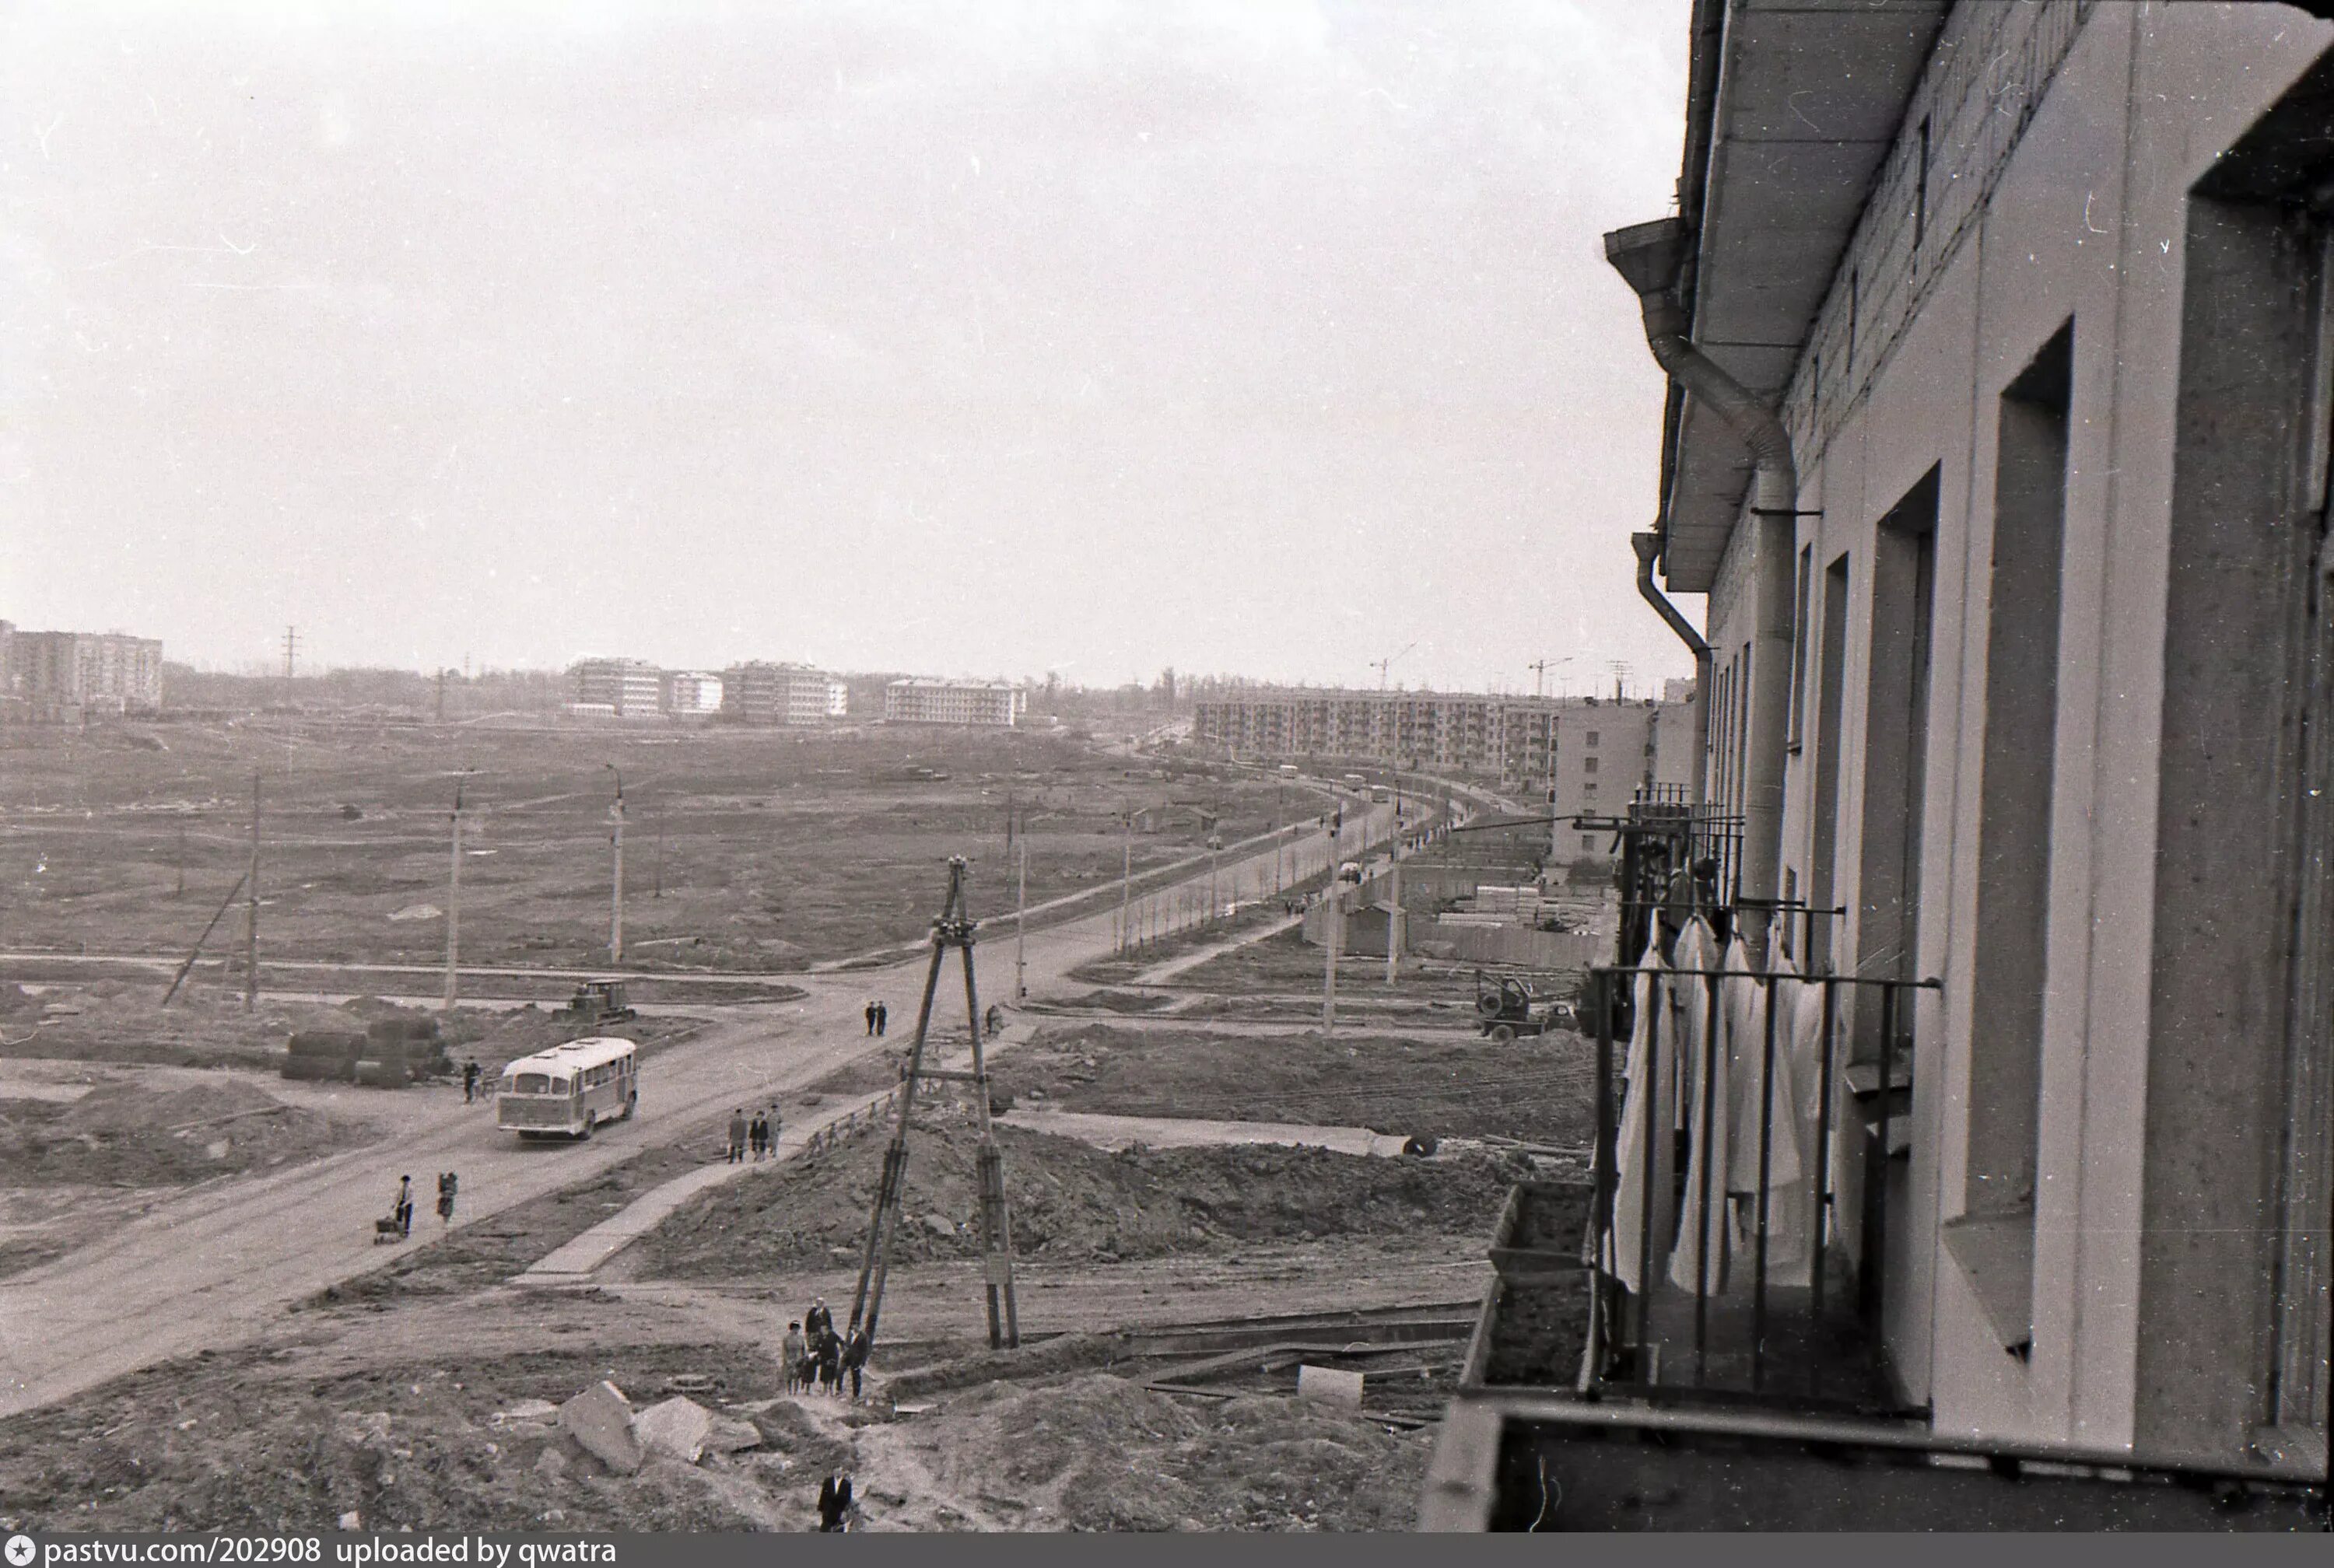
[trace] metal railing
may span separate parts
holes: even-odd
[[[1887,1260],[1891,1152],[1911,1084],[1913,996],[1939,982],[1661,966],[1604,967],[1592,973],[1591,1014],[1597,1030],[1589,1342],[1582,1384],[1655,1398],[1682,1392],[1878,1411],[1890,1406],[1875,1356]],[[1615,1026],[1633,1027],[1645,1046],[1642,1082],[1628,1083],[1615,1046],[1638,1052]],[[1634,1183],[1632,1235],[1616,1227],[1616,1203]],[[1621,1142],[1635,1122],[1631,1169],[1621,1166]],[[1792,1249],[1785,1280],[1776,1280],[1777,1248]],[[1755,1138],[1755,1161],[1735,1146],[1745,1133]],[[1788,1212],[1799,1222],[1779,1236],[1779,1218]],[[1789,1019],[1779,1041],[1779,1012]]]

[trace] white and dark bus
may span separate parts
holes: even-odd
[[[630,1120],[637,1101],[637,1044],[625,1039],[595,1037],[574,1041],[510,1062],[503,1070],[497,1093],[497,1127],[529,1137],[558,1135],[588,1140],[598,1122]]]

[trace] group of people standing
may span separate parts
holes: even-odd
[[[882,1037],[885,1034],[888,1024],[888,1006],[880,1000],[869,1000],[863,1011],[866,1027],[866,1034],[873,1037]]]
[[[413,1210],[413,1183],[410,1175],[401,1175],[391,1217],[401,1237],[410,1237]],[[455,1172],[440,1172],[437,1178],[437,1212],[443,1224],[450,1225],[458,1187],[458,1178]]]
[[[835,1332],[832,1312],[821,1297],[800,1322],[790,1322],[782,1349],[787,1392],[808,1392],[813,1390],[840,1397],[847,1375],[852,1400],[862,1398],[863,1372],[872,1347],[865,1332],[854,1324],[847,1334]]]
[[[774,1106],[757,1111],[749,1121],[741,1107],[734,1111],[728,1129],[728,1163],[738,1163],[745,1160],[749,1151],[754,1160],[776,1156],[782,1123],[778,1110]]]

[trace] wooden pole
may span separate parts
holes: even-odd
[[[457,1005],[460,904],[460,876],[462,854],[462,819],[461,789],[458,782],[457,797],[451,815],[448,906],[447,915],[447,941],[443,1005],[449,1012]]]
[[[261,774],[256,770],[254,774],[252,828],[249,865],[246,880],[246,909],[245,1011],[256,1010],[257,988],[257,946],[261,813]]]
[[[211,933],[230,909],[247,880],[247,873],[240,877],[229,890],[198,937],[188,957],[178,968],[160,1005],[167,1007],[173,999],[198,959],[203,946]]]

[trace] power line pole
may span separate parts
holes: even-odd
[[[1406,932],[1406,914],[1403,901],[1402,887],[1403,816],[1402,784],[1400,770],[1394,771],[1394,822],[1391,843],[1391,905],[1388,914],[1386,984],[1390,988],[1396,984],[1399,960]]]
[[[621,964],[622,949],[623,843],[624,810],[620,772],[612,763],[605,765],[616,776],[612,839],[612,909],[608,960],[612,967]]]
[[[1128,924],[1131,895],[1131,857],[1133,813],[1130,808],[1124,817],[1122,899],[1120,910],[1120,925],[1122,949],[1132,945]]]
[[[1018,836],[1017,898],[1015,963],[1017,1000],[1027,999],[1025,936],[1027,904],[1027,843],[1025,826]]]
[[[457,794],[451,815],[448,906],[447,915],[447,942],[443,1006],[448,1013],[457,1005],[460,904],[460,874],[462,856],[462,785],[458,779]]]
[[[252,830],[249,865],[246,876],[246,922],[245,1011],[256,1010],[257,988],[257,946],[261,813],[261,775],[254,771]]]

